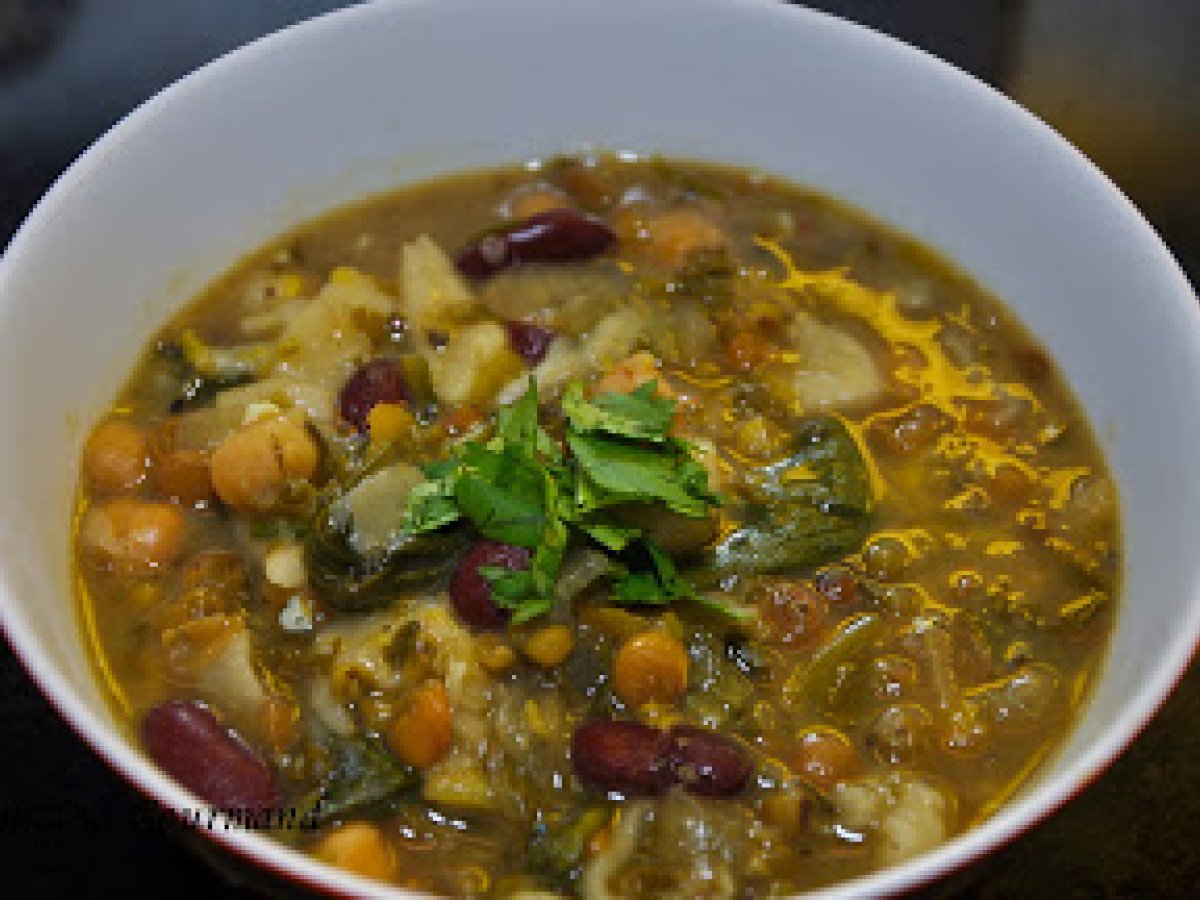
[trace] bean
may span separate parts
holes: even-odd
[[[569,209],[555,209],[541,212],[505,229],[488,233],[468,243],[459,254],[456,263],[460,272],[469,279],[480,281],[491,277],[503,269],[530,263],[584,261],[604,252],[616,239],[613,231],[600,219]]]
[[[143,429],[125,419],[109,419],[97,427],[88,438],[83,451],[83,470],[90,484],[99,491],[113,493],[134,487],[144,479],[147,460],[147,438]]]
[[[827,632],[829,615],[829,599],[807,582],[790,580],[766,583],[754,592],[763,639],[795,649],[808,648],[818,643]]]
[[[359,367],[342,388],[339,397],[339,410],[343,418],[361,433],[367,430],[369,413],[374,406],[381,403],[398,404],[402,403],[407,405],[412,402],[412,395],[399,361],[387,358],[379,358],[370,361]]]
[[[673,703],[687,690],[689,663],[687,653],[681,642],[669,635],[658,631],[645,631],[626,640],[619,649],[613,661],[612,680],[614,691],[623,702],[634,708],[650,703]]]
[[[209,708],[199,702],[175,700],[164,703],[150,710],[142,721],[142,739],[150,758],[170,776],[205,801],[220,809],[264,810],[280,808],[282,800],[271,769],[259,755],[234,734],[223,727]]]
[[[369,822],[351,821],[339,826],[323,835],[310,851],[314,856],[324,862],[363,877],[387,882],[396,874],[397,864],[394,852],[378,827]]]
[[[527,548],[485,540],[476,543],[463,558],[450,582],[449,595],[451,603],[458,615],[473,632],[498,630],[504,627],[510,615],[509,611],[496,605],[492,597],[492,587],[480,571],[481,567],[499,567],[511,570],[523,570],[528,568],[531,554]]]
[[[235,432],[223,441],[212,454],[210,471],[214,490],[224,503],[237,510],[260,512],[271,509],[281,501],[289,482],[309,479],[316,471],[319,459],[319,447],[305,427],[287,418],[267,418],[254,421]]]
[[[672,739],[667,733],[633,721],[595,721],[577,728],[572,740],[572,759],[578,777],[587,784],[608,791],[617,791],[625,794],[652,795],[665,791],[675,779],[672,767]]]
[[[882,710],[870,725],[865,738],[866,743],[880,763],[896,765],[912,765],[915,759],[928,745],[933,728],[933,722],[929,713],[921,706],[909,703],[891,705]]]
[[[529,365],[536,365],[542,361],[555,337],[554,332],[540,327],[531,323],[513,320],[506,323],[506,328],[511,349],[525,360]]]
[[[166,566],[176,561],[182,552],[187,539],[187,522],[177,507],[164,503],[146,503],[126,498],[120,498],[105,505],[89,508],[81,527],[81,539],[84,546],[109,563],[137,568]]]
[[[728,796],[739,792],[744,788],[752,773],[752,763],[746,751],[732,739],[704,729],[687,726],[677,726],[669,732],[671,767],[675,780],[690,792],[706,796]]]
[[[409,707],[389,724],[386,735],[390,749],[404,764],[420,769],[428,768],[444,757],[451,747],[453,736],[452,727],[453,719],[448,692],[442,682],[432,679],[418,686],[412,693]]]
[[[828,599],[830,607],[850,612],[863,610],[867,603],[865,593],[852,572],[842,566],[832,566],[818,572],[814,581],[814,585],[818,591]]]
[[[792,762],[800,780],[825,796],[830,796],[836,784],[857,777],[862,768],[862,762],[857,751],[847,737],[835,729],[819,727],[809,729],[800,734]]]

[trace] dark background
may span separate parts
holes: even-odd
[[[848,0],[810,4],[881,29],[935,53],[1000,88],[1055,125],[1095,160],[1143,208],[1196,281],[1200,260],[1200,61],[1200,3],[1190,0]],[[207,60],[271,30],[348,3],[331,0],[0,0],[0,238],[5,243],[51,181],[98,135],[149,95]],[[237,890],[152,817],[152,810],[77,740],[36,691],[6,645],[0,642],[0,895],[59,896],[80,891],[217,896]],[[1198,896],[1200,887],[1200,672],[1194,668],[1151,727],[1116,765],[1076,801],[1016,843],[921,895],[933,897],[1071,897]]]

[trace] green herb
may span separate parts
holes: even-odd
[[[371,549],[361,546],[343,497],[337,497],[320,507],[309,528],[305,541],[305,559],[310,583],[332,607],[343,610],[361,610],[380,607],[402,590],[418,587],[442,575],[453,566],[459,554],[466,549],[467,538],[461,531],[444,530],[427,533],[399,532],[381,547]]]
[[[840,556],[860,545],[867,531],[872,496],[868,468],[857,443],[841,421],[831,415],[808,418],[798,427],[793,455],[759,470],[751,512],[745,525],[728,535],[713,551],[713,565],[719,570],[734,569],[759,573],[820,564]]]
[[[612,814],[607,806],[593,806],[584,808],[551,825],[534,839],[531,845],[527,865],[530,872],[539,880],[556,889],[566,889],[575,878],[581,865],[585,848],[589,840],[609,822]]]
[[[344,818],[348,813],[376,808],[401,793],[413,789],[419,782],[419,777],[413,768],[401,765],[392,754],[373,742],[362,738],[336,739],[330,748],[333,759],[333,766],[309,817],[318,823],[338,818]]]
[[[790,704],[802,699],[812,704],[823,705],[836,681],[839,669],[851,661],[862,656],[868,648],[881,639],[886,629],[882,619],[874,613],[861,613],[844,621],[815,654],[807,665],[795,671],[783,685],[783,694]]]
[[[591,539],[612,554],[639,549],[613,564],[614,601],[629,605],[661,604],[697,596],[693,587],[680,575],[669,558],[647,540],[639,528],[611,517],[612,508],[631,502],[659,502],[684,515],[704,517],[719,500],[708,488],[706,473],[690,445],[669,435],[675,408],[672,399],[659,397],[654,383],[643,386],[629,395],[604,394],[589,401],[580,383],[569,384],[562,403],[567,422],[565,441],[572,453],[569,460],[539,422],[536,384],[531,380],[527,392],[499,412],[495,438],[461,444],[449,459],[424,468],[428,480],[410,495],[404,519],[412,533],[432,533],[462,518],[486,538],[534,550],[528,570],[487,567],[480,571],[490,584],[493,600],[521,623],[550,610],[563,560],[571,540]]]
[[[630,438],[662,442],[669,438],[675,407],[673,400],[657,395],[658,382],[652,379],[628,394],[602,393],[589,402],[584,395],[583,387],[578,381],[568,386],[562,399],[562,409],[576,432],[598,432]]]

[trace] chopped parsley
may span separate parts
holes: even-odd
[[[561,407],[566,420],[565,452],[540,424],[536,382],[531,379],[526,393],[499,411],[496,433],[491,439],[465,442],[454,449],[450,457],[425,466],[427,480],[410,493],[404,519],[406,532],[415,535],[436,531],[459,520],[466,520],[484,537],[533,550],[529,568],[521,571],[489,566],[480,571],[491,584],[495,603],[513,612],[514,622],[526,621],[549,610],[567,546],[573,539],[593,541],[609,554],[613,602],[628,606],[661,605],[680,599],[700,599],[694,586],[678,572],[672,560],[640,530],[614,515],[617,508],[633,503],[659,503],[682,516],[705,517],[720,503],[692,444],[671,434],[675,401],[659,396],[653,381],[628,394],[605,393],[589,399],[577,381],[566,388]]]

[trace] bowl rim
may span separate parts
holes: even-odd
[[[887,896],[909,891],[952,874],[1033,829],[1092,784],[1143,731],[1182,678],[1200,643],[1200,586],[1194,585],[1189,612],[1168,652],[1159,655],[1134,696],[1072,768],[1011,799],[987,819],[914,859],[814,891],[806,897]],[[1182,269],[1144,216],[1112,181],[1075,147],[1034,114],[965,71],[902,40],[829,13],[770,0],[652,0],[697,15],[703,8],[733,15],[759,15],[782,28],[813,28],[897,65],[921,68],[967,92],[986,116],[1002,116],[1028,140],[1039,144],[1086,175],[1094,191],[1103,194],[1125,232],[1138,235],[1156,257],[1154,265],[1180,286],[1174,298],[1189,297],[1194,307],[1196,294]],[[188,96],[240,67],[253,67],[259,58],[285,52],[292,42],[318,39],[324,33],[360,19],[403,14],[405,7],[433,7],[439,0],[378,0],[330,11],[279,30],[230,51],[168,85],[116,122],[61,174],[22,223],[0,257],[0,312],[11,309],[9,282],[27,243],[36,241],[41,231],[52,230],[56,209],[69,204],[73,189],[129,142],[138,140],[165,106],[186,103]],[[68,726],[119,776],[169,814],[205,809],[209,807],[158,770],[116,726],[110,726],[61,680],[57,670],[20,611],[5,572],[0,565],[0,629],[38,689]],[[203,833],[217,845],[276,876],[334,896],[425,896],[372,882],[331,867],[246,828],[210,827]],[[605,0],[610,8],[633,7],[648,0]],[[460,4],[486,8],[488,0],[456,0]],[[1193,317],[1200,335],[1200,316]]]

